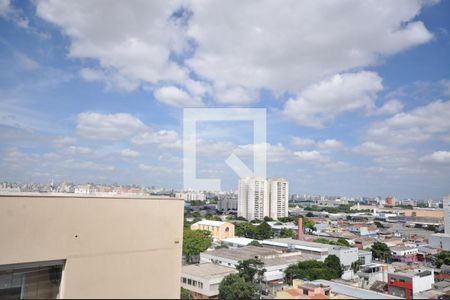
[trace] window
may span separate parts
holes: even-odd
[[[203,283],[201,282],[199,282],[199,288],[203,289]]]
[[[197,286],[197,281],[195,280],[193,280],[193,286],[197,287],[195,286]]]
[[[304,295],[308,295],[308,290],[307,289],[303,289],[303,293]]]
[[[192,285],[192,280],[190,279],[188,279],[187,283],[189,284],[187,285]]]
[[[183,284],[184,283],[186,283],[186,278],[184,276],[182,279]]]
[[[6,266],[0,266],[0,299],[39,299],[44,298],[51,299],[55,299],[59,293],[61,279],[65,261],[49,261],[47,262],[40,262],[10,265]]]

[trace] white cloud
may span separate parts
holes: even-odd
[[[450,101],[435,101],[423,106],[418,107],[409,112],[405,112],[399,113],[385,120],[372,124],[367,131],[367,136],[371,140],[402,144],[426,141],[441,134],[447,134],[450,130]]]
[[[139,152],[129,149],[125,149],[121,151],[121,155],[125,157],[127,157],[134,158],[139,156],[140,154]]]
[[[308,162],[318,163],[323,162],[328,162],[329,160],[327,157],[322,155],[319,151],[314,150],[312,151],[298,151],[294,152],[294,154],[298,160]]]
[[[365,155],[385,155],[388,149],[387,147],[381,144],[376,143],[368,141],[354,147],[353,150],[354,152]]]
[[[63,33],[70,38],[70,57],[95,59],[104,75],[98,78],[110,84],[119,84],[119,88],[132,89],[143,83],[158,84],[162,82],[173,82],[194,93],[189,84],[189,73],[211,84],[218,102],[236,105],[256,101],[260,89],[272,90],[277,94],[287,91],[297,93],[307,86],[332,75],[376,64],[382,58],[430,41],[433,37],[421,21],[415,20],[425,2],[420,0],[404,1],[362,2],[357,0],[345,2],[290,1],[281,7],[274,1],[262,1],[256,5],[240,1],[134,1],[130,2],[114,1],[103,2],[91,1],[68,1],[46,0],[37,2],[37,14],[43,19],[60,27]],[[191,13],[183,13],[179,10],[182,6]],[[180,53],[176,61],[170,58]],[[120,85],[125,81],[132,84]],[[178,9],[178,17],[173,14]]]
[[[78,146],[74,146],[72,145],[67,148],[68,153],[75,155],[84,155],[93,153],[93,151],[91,148]]]
[[[316,146],[320,149],[329,149],[334,150],[342,148],[344,145],[342,142],[334,139],[326,139],[326,140],[318,142]]]
[[[324,77],[343,71],[376,63],[380,56],[394,54],[416,45],[429,41],[432,36],[420,21],[411,21],[419,12],[423,2],[419,1],[383,2],[381,10],[379,3],[369,3],[357,1],[342,2],[292,1],[281,7],[274,1],[261,1],[257,6],[240,1],[199,1],[192,4],[193,15],[188,32],[189,36],[196,40],[198,47],[193,57],[187,62],[198,74],[215,82],[225,82],[232,86],[242,86],[248,88],[266,88],[276,91],[290,90],[295,91]]]
[[[315,144],[315,142],[313,139],[296,137],[291,137],[290,140],[290,144],[294,146],[302,148],[303,147],[310,146]]]
[[[376,73],[363,71],[356,73],[351,73],[339,74],[308,87],[295,99],[289,99],[284,106],[283,114],[287,117],[302,125],[316,127],[322,127],[326,121],[332,120],[341,113],[361,109],[368,111],[372,110],[375,106],[374,102],[375,94],[383,89],[382,80]]]
[[[394,100],[390,100],[383,104],[383,106],[377,109],[377,110],[373,113],[377,115],[381,115],[385,114],[390,115],[398,113],[402,111],[403,107],[403,105],[399,100],[393,99]]]
[[[9,12],[11,8],[10,4],[10,0],[0,0],[0,17],[2,16],[6,16]]]
[[[18,60],[19,64],[22,68],[26,70],[31,71],[38,69],[40,67],[39,63],[38,63],[26,55],[22,53],[17,53],[16,56]]]
[[[92,139],[104,139],[115,140],[125,138],[145,129],[146,127],[140,120],[129,114],[124,113],[110,114],[104,114],[89,112],[79,113],[77,120],[77,125],[76,129],[78,134],[81,136]]]
[[[157,89],[154,93],[155,98],[160,102],[171,106],[178,107],[195,107],[202,106],[203,104],[200,98],[194,98],[184,91],[174,86],[168,86]]]
[[[153,2],[142,1],[132,2],[113,1],[109,2],[70,2],[64,3],[57,1],[49,0],[37,2],[37,14],[46,21],[56,24],[71,39],[70,52],[70,57],[96,59],[107,77],[116,77],[125,79],[129,82],[142,82],[155,83],[165,80],[183,81],[186,77],[186,71],[177,64],[170,60],[171,52],[178,53],[186,47],[186,40],[182,28],[170,17],[180,4],[175,1]],[[113,83],[117,81],[109,80]]]
[[[161,147],[172,148],[177,148],[181,147],[181,141],[179,137],[177,132],[172,130],[164,130],[154,131],[149,130],[131,138],[131,142],[138,145],[155,144]]]
[[[450,80],[446,79],[444,80],[442,80],[439,82],[443,90],[443,93],[448,96],[450,96]]]
[[[426,162],[441,163],[446,164],[450,164],[450,151],[436,151],[431,154],[427,155],[424,156],[421,160]]]

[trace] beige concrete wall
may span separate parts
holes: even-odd
[[[181,257],[183,219],[183,200],[169,200],[121,198],[32,196],[10,196],[0,195],[0,265],[60,259],[67,259],[61,285],[61,296],[67,298],[178,298],[180,287]]]

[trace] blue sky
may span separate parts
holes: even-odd
[[[339,195],[392,195],[402,198],[439,198],[450,193],[450,40],[450,1],[390,1],[290,2],[264,1],[255,5],[248,2],[152,1],[75,1],[0,1],[0,158],[1,180],[31,182],[63,181],[151,185],[182,188],[182,115],[184,107],[251,107],[267,109],[267,140],[268,176],[287,177],[292,193]],[[252,124],[248,122],[215,122],[199,125],[197,173],[201,178],[221,178],[223,190],[236,189],[238,177],[224,162],[232,152],[251,165]]]

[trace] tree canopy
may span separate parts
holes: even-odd
[[[295,234],[291,229],[286,228],[282,228],[280,231],[280,237],[283,238],[293,238]]]
[[[327,267],[331,269],[336,270],[339,277],[341,277],[343,273],[343,269],[339,258],[335,255],[329,255],[327,256],[324,262]]]
[[[240,277],[242,277],[245,281],[249,282],[253,282],[255,278],[255,274],[256,275],[262,276],[265,270],[263,269],[264,263],[259,259],[246,259],[248,260],[239,261],[238,266],[237,264],[236,268],[239,272]]]
[[[191,230],[185,228],[183,235],[183,252],[186,256],[189,262],[193,255],[194,256],[197,255],[206,250],[210,247],[212,243],[212,239],[210,235],[210,232],[202,230]]]
[[[245,281],[242,277],[237,274],[230,274],[223,278],[219,286],[219,299],[229,300],[236,299],[251,299],[256,298],[257,293],[257,289],[254,283]]]
[[[248,238],[261,240],[266,239],[268,239],[272,237],[272,230],[270,226],[267,222],[264,221],[258,225],[254,226],[256,225],[246,222],[247,223],[239,223],[235,224],[235,234],[238,236],[242,236]]]
[[[391,254],[390,248],[384,243],[377,241],[372,245],[371,249],[372,255],[375,258],[385,260],[389,258]]]
[[[450,251],[441,251],[441,252],[437,254],[434,256],[435,260],[435,263],[438,268],[440,268],[443,264],[448,265],[450,265]]]
[[[253,241],[248,244],[248,245],[258,247],[263,247],[263,245],[257,241],[255,240],[253,240]]]
[[[286,278],[289,283],[294,279],[304,279],[313,280],[322,279],[329,280],[341,277],[342,268],[331,268],[329,265],[334,266],[338,266],[334,258],[328,261],[328,265],[325,262],[318,261],[314,260],[309,260],[297,263],[288,267],[285,272]],[[339,260],[339,266],[341,265]]]

